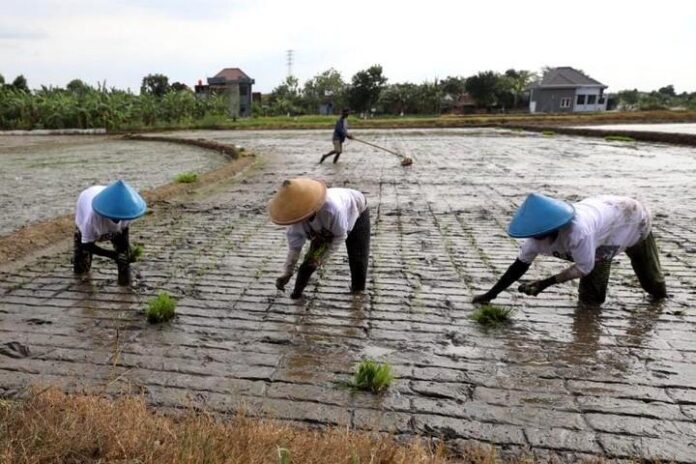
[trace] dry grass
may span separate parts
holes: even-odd
[[[349,430],[345,428],[310,429],[273,421],[251,418],[241,415],[225,419],[208,413],[190,410],[176,415],[163,414],[150,408],[141,396],[120,396],[115,399],[93,394],[68,394],[53,388],[33,391],[27,399],[19,401],[0,400],[0,464],[87,463],[109,463],[150,464],[154,463],[309,464],[525,464],[557,462],[549,459],[538,460],[525,456],[501,459],[493,447],[475,444],[466,447],[456,456],[449,454],[443,442],[421,439],[398,441],[390,435]],[[581,462],[587,464],[601,464],[607,462],[599,458]]]
[[[280,423],[238,416],[226,421],[212,415],[191,411],[176,417],[163,415],[149,409],[142,398],[130,396],[113,399],[92,395],[69,395],[50,389],[19,402],[0,401],[0,463],[67,463],[100,462],[175,463],[280,463],[280,456],[289,457],[291,463],[421,463],[444,464],[450,462],[443,445],[431,446],[421,439],[402,444],[389,436],[332,428],[324,430],[311,430]]]

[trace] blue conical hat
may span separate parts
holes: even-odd
[[[563,201],[558,200],[536,193],[530,193],[523,203],[518,209],[512,219],[507,230],[508,235],[515,238],[523,238],[543,235],[551,232],[569,223],[575,215],[575,211],[573,206]]]
[[[102,216],[112,219],[121,220],[129,220],[137,218],[143,215],[147,208],[146,201],[128,184],[122,180],[118,180],[107,187],[94,197],[92,204],[92,209]]]

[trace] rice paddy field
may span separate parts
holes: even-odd
[[[696,152],[695,148],[497,129],[369,130],[356,131],[356,136],[412,157],[414,165],[402,168],[397,157],[356,142],[349,143],[337,164],[317,162],[332,147],[329,131],[184,131],[166,135],[234,144],[256,154],[256,164],[235,177],[153,206],[154,212],[131,225],[131,239],[144,244],[143,257],[133,265],[135,280],[129,289],[116,286],[116,267],[96,257],[89,277],[74,277],[71,264],[71,237],[56,237],[56,250],[21,262],[0,264],[0,394],[7,399],[22,397],[32,385],[52,385],[69,392],[136,393],[157,410],[195,408],[221,415],[241,411],[289,424],[387,432],[399,438],[430,437],[441,439],[455,452],[472,445],[493,445],[500,456],[530,455],[570,463],[597,457],[615,460],[636,458],[696,463],[696,311],[693,304],[696,294]],[[473,319],[472,296],[488,289],[515,259],[518,243],[504,233],[515,207],[533,190],[570,201],[605,193],[631,196],[645,202],[653,212],[653,225],[670,298],[653,303],[640,288],[625,254],[614,259],[607,302],[596,310],[577,306],[577,285],[560,284],[533,298],[508,289],[493,304],[509,311],[506,323],[487,328]],[[79,187],[123,176],[139,187],[171,181],[177,173],[212,169],[224,163],[217,154],[158,142],[138,142],[92,137],[75,145],[71,137],[0,139],[1,193],[0,235],[53,214],[70,212]],[[269,222],[265,205],[284,179],[305,175],[325,180],[330,186],[354,188],[366,193],[372,222],[371,257],[366,293],[351,295],[347,255],[339,251],[311,281],[302,300],[293,300],[273,286],[282,269],[287,247],[283,229]],[[392,382],[381,395],[347,388],[357,364],[366,358],[391,365]],[[175,319],[153,326],[145,318],[146,303],[163,291],[177,300]],[[545,277],[567,266],[561,260],[537,259],[525,279]],[[116,152],[139,152],[137,169]]]

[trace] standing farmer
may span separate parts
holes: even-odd
[[[322,156],[319,163],[322,163],[328,156],[334,155],[333,163],[337,162],[342,152],[342,147],[346,138],[351,139],[354,137],[348,132],[347,118],[350,112],[348,108],[342,110],[340,118],[336,122],[332,140],[333,142],[334,149]]]
[[[291,299],[300,298],[313,272],[328,260],[328,258],[344,241],[347,249],[351,278],[351,292],[358,293],[365,289],[368,265],[370,232],[369,212],[365,196],[359,191],[343,188],[327,188],[323,182],[308,178],[296,178],[284,181],[280,189],[268,204],[268,210],[271,220],[277,225],[287,225],[288,252],[283,274],[276,280],[276,287],[282,291],[293,274],[303,246],[306,240],[310,240],[310,246],[299,269]]]
[[[93,255],[98,255],[114,260],[118,266],[118,285],[128,285],[130,281],[130,263],[133,259],[130,252],[129,237],[129,225],[131,221],[143,215],[146,210],[146,204],[142,197],[130,186],[126,182],[119,180],[106,187],[100,185],[89,187],[80,194],[77,201],[75,218],[76,228],[74,239],[74,256],[73,261],[75,274],[82,274],[90,271]],[[107,250],[97,246],[96,242],[110,240],[115,250]]]
[[[558,257],[575,263],[562,272],[545,279],[521,284],[517,290],[528,295],[536,296],[549,286],[579,278],[579,297],[581,304],[600,305],[605,299],[612,258],[625,250],[629,257],[633,268],[643,289],[656,299],[667,297],[665,282],[660,265],[656,244],[651,231],[651,216],[648,210],[639,202],[630,198],[615,196],[600,196],[588,198],[573,205],[532,192],[526,199],[515,214],[507,230],[508,235],[515,238],[527,238],[521,245],[517,258],[491,290],[474,298],[474,303],[486,303],[495,298],[498,294],[520,278],[529,268],[531,263],[538,254]]]

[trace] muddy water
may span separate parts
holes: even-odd
[[[696,463],[696,350],[694,300],[696,296],[695,152],[691,149],[655,145],[610,143],[589,139],[489,130],[442,131],[361,131],[355,135],[411,156],[415,165],[404,170],[395,157],[352,141],[337,164],[317,164],[320,154],[331,149],[330,133],[321,131],[180,133],[176,135],[209,138],[263,153],[263,162],[229,187],[143,219],[130,232],[146,243],[145,260],[135,265],[138,275],[133,289],[125,292],[115,285],[116,270],[97,258],[89,279],[75,279],[71,274],[68,251],[36,261],[0,278],[0,387],[10,396],[33,382],[52,382],[66,387],[145,391],[154,404],[164,406],[197,405],[220,411],[241,408],[287,420],[446,437],[454,447],[472,442],[496,443],[505,454],[531,448],[539,456],[555,455],[569,463],[592,454],[621,459],[636,456]],[[619,193],[643,199],[655,212],[655,230],[671,298],[660,304],[651,303],[640,289],[625,255],[613,263],[608,300],[600,310],[578,309],[576,285],[555,286],[536,298],[505,291],[496,302],[515,310],[512,326],[484,331],[471,320],[471,296],[490,286],[515,258],[516,242],[506,237],[503,227],[526,194],[535,190],[573,200],[597,193]],[[349,277],[346,255],[339,253],[308,286],[305,300],[293,301],[272,286],[285,258],[283,229],[270,224],[264,206],[283,178],[306,174],[365,191],[372,212],[372,257],[367,294],[355,297],[348,293]],[[341,389],[356,361],[366,356],[391,363],[398,378],[387,395],[379,397]],[[146,300],[163,289],[179,297],[178,319],[162,327],[147,326],[142,313]],[[560,271],[564,263],[542,258],[530,269],[530,279]]]
[[[609,130],[631,131],[642,132],[660,132],[680,134],[696,134],[696,124],[692,123],[676,123],[672,124],[611,124],[587,126],[575,126],[574,128],[586,129]]]
[[[45,136],[40,137],[24,136],[0,136],[0,210],[13,212],[0,217],[0,236],[10,233],[24,225],[51,218],[74,211],[74,204],[80,191],[89,186],[97,184],[107,184],[119,178],[125,179],[137,189],[146,189],[170,182],[176,174],[186,171],[203,172],[219,167],[228,160],[213,152],[192,147],[169,144],[163,144],[156,147],[148,143],[119,140],[105,137]]]

